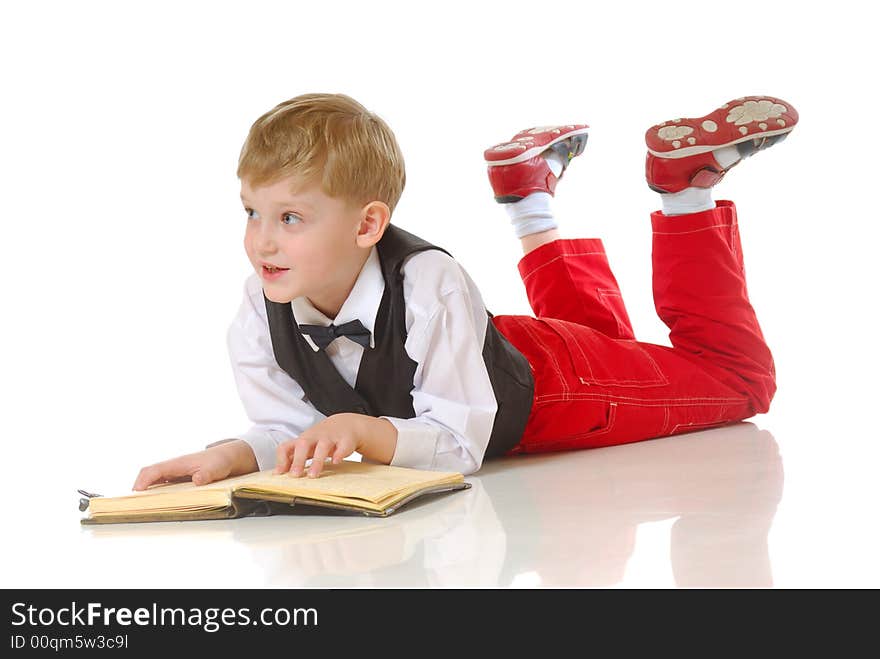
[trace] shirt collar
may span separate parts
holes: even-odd
[[[375,347],[374,327],[379,305],[384,291],[385,284],[376,246],[374,245],[352,289],[333,321],[313,306],[306,296],[295,298],[291,303],[296,323],[328,326],[332,323],[338,326],[356,319],[361,321],[370,332],[370,349]],[[303,337],[316,353],[320,349],[309,336],[301,332]]]

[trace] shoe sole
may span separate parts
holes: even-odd
[[[517,155],[503,160],[485,161],[487,166],[491,167],[509,165],[526,161],[547,150],[557,143],[570,139],[576,136],[588,134],[589,126],[579,129],[575,129],[566,133],[562,133],[556,138],[544,144],[536,145],[521,152]],[[498,147],[510,144],[515,144],[515,142],[504,142],[489,149],[488,152]],[[582,150],[574,154],[579,155]]]
[[[789,103],[777,98],[766,96],[750,96],[737,98],[725,104],[703,117],[676,119],[656,124],[646,131],[645,138],[649,153],[659,158],[671,159],[684,158],[748,141],[771,137],[792,132],[798,121],[798,113]]]

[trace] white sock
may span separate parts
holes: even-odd
[[[545,192],[535,192],[516,202],[503,205],[509,216],[517,238],[521,238],[526,235],[549,230],[557,227],[550,205],[551,195]]]
[[[551,195],[545,192],[535,192],[515,203],[503,204],[509,216],[517,238],[527,235],[557,228],[557,224],[554,218],[550,205]],[[554,175],[558,178],[563,169],[562,157],[552,151],[547,151],[543,155]]]
[[[667,193],[661,194],[661,198],[663,206],[662,213],[667,216],[695,213],[715,208],[716,205],[711,196],[711,188],[689,187],[677,193]]]

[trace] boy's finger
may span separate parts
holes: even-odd
[[[143,490],[156,483],[165,481],[168,477],[164,468],[164,463],[158,463],[141,469],[132,488],[134,490]]]
[[[153,467],[151,466],[142,468],[138,474],[134,483],[131,489],[136,491],[145,489],[155,481],[156,477],[154,476]]]
[[[345,448],[343,444],[339,444],[333,454],[332,459],[333,464],[340,464],[350,453],[346,452]]]
[[[294,443],[294,453],[290,471],[294,477],[298,477],[302,476],[305,463],[312,451],[312,444],[301,436]]]
[[[319,476],[323,468],[325,460],[335,446],[331,441],[326,439],[318,442],[315,448],[311,466],[309,470],[308,476],[313,478]]]
[[[201,468],[193,473],[192,478],[192,482],[196,485],[202,485],[210,483],[217,480],[214,475],[209,469]]]
[[[154,464],[144,468],[140,472],[133,487],[134,490],[141,490],[145,489],[151,485],[167,481],[172,481],[191,476],[197,467],[186,455],[182,457]]]
[[[278,445],[276,452],[276,464],[275,473],[281,474],[285,472],[290,468],[291,462],[291,455],[293,448],[293,440],[287,440]]]

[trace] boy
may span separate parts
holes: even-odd
[[[671,348],[637,341],[599,239],[561,239],[548,205],[560,177],[587,143],[587,125],[532,128],[484,152],[496,201],[504,205],[525,253],[518,265],[535,317],[489,314],[473,281],[447,252],[389,223],[405,183],[404,162],[392,132],[382,120],[345,95],[307,94],[282,103],[256,120],[241,151],[238,170],[248,222],[243,244],[256,272],[245,283],[244,302],[228,333],[234,375],[245,409],[255,425],[241,436],[140,470],[133,489],[190,476],[197,485],[275,465],[276,472],[318,477],[327,458],[337,463],[357,450],[367,462],[475,473],[486,457],[613,445],[730,423],[767,410],[775,389],[774,365],[747,297],[734,204],[711,199],[711,187],[742,159],[785,138],[797,123],[798,115],[789,103],[770,97],[742,97],[701,118],[665,121],[647,130],[647,184],[661,195],[663,210],[652,213],[655,307],[670,329]]]

